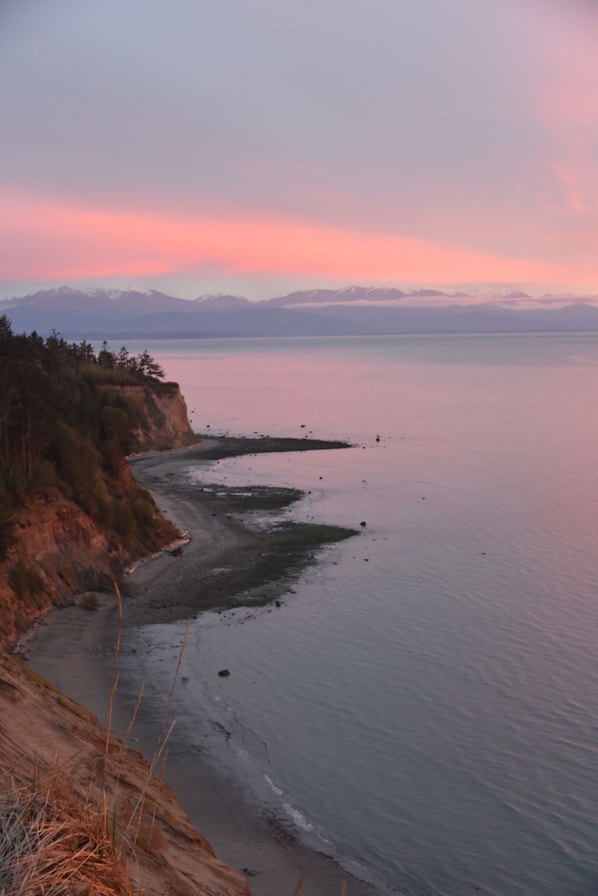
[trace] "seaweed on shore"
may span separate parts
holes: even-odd
[[[262,606],[272,602],[290,590],[292,583],[309,564],[315,561],[315,553],[326,546],[347,539],[359,533],[355,530],[331,525],[286,521],[269,529],[257,553],[247,553],[240,564],[238,553],[234,559],[235,566],[220,572],[216,577],[201,582],[200,590],[203,600],[210,594],[215,605],[224,608],[235,606]]]
[[[207,496],[214,495],[216,499],[222,498],[227,500],[227,506],[236,512],[263,510],[282,510],[302,498],[304,493],[299,489],[286,487],[270,486],[231,486],[217,485],[206,487],[204,484],[201,488],[202,495]]]
[[[139,612],[145,621],[166,622],[189,617],[208,609],[224,609],[241,606],[262,606],[273,602],[289,591],[293,583],[304,569],[316,559],[317,552],[327,546],[359,534],[358,530],[334,525],[273,519],[270,525],[258,527],[242,518],[243,514],[259,511],[275,511],[285,508],[302,497],[304,493],[297,489],[259,486],[231,487],[218,485],[210,488],[180,489],[185,495],[194,494],[226,527],[235,532],[235,543],[205,558],[189,558],[190,568],[140,598]],[[179,562],[185,563],[185,556]]]
[[[352,448],[351,443],[338,439],[311,439],[306,436],[301,439],[290,436],[228,436],[198,435],[198,444],[178,453],[178,457],[202,460],[221,460],[227,457],[238,457],[249,454],[280,454],[291,451],[329,451],[341,448]]]
[[[213,516],[215,525],[228,534],[220,548],[199,552],[191,546],[177,553],[177,570],[137,594],[138,598],[129,605],[128,615],[140,622],[167,622],[192,617],[205,610],[264,605],[275,601],[290,590],[293,583],[305,568],[315,561],[317,552],[329,545],[359,534],[358,530],[339,526],[283,519],[277,514],[302,498],[305,493],[299,489],[275,486],[251,485],[232,486],[198,481],[191,483],[171,471],[163,478],[155,473],[161,462],[160,456],[135,459],[134,472],[139,482],[153,492],[161,492],[200,505],[203,514]],[[210,437],[194,448],[176,451],[176,460],[184,465],[195,460],[204,461],[257,453],[350,448],[347,442],[289,438],[262,438]],[[135,583],[126,584],[127,592],[136,594]]]
[[[340,440],[328,440],[304,438],[263,436],[254,438],[248,437],[221,437],[205,436],[201,446],[201,460],[217,460],[230,457],[252,454],[341,449],[352,447],[350,443]],[[193,454],[193,449],[190,449],[189,454]]]

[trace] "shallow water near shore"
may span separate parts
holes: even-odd
[[[202,466],[200,476],[208,482],[270,484],[304,488],[306,495],[290,513],[294,518],[360,528],[359,536],[322,552],[279,607],[204,615],[191,624],[171,709],[177,720],[176,751],[197,751],[242,779],[273,814],[296,825],[313,844],[342,858],[355,871],[413,896],[454,896],[476,892],[490,896],[571,896],[595,892],[598,880],[594,809],[598,803],[598,553],[595,546],[598,527],[598,427],[592,405],[598,392],[598,338],[589,335],[354,338],[350,339],[185,341],[143,344],[182,387],[197,431],[345,438],[355,446],[345,450],[236,458]],[[145,681],[155,705],[169,692],[185,625],[145,626],[127,634],[122,679]]]

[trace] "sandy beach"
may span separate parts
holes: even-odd
[[[208,440],[195,447],[131,458],[131,466],[136,479],[151,492],[160,509],[184,535],[182,543],[142,563],[124,579],[124,614],[121,649],[125,649],[127,629],[155,622],[181,621],[207,609],[270,602],[288,590],[289,578],[310,560],[316,547],[350,534],[325,527],[313,527],[313,531],[283,529],[279,535],[247,526],[244,520],[253,510],[282,509],[299,496],[293,489],[211,490],[189,482],[186,472],[200,460],[256,452],[341,447],[342,443],[309,443],[305,440],[244,439]],[[163,778],[175,789],[194,826],[210,841],[220,858],[246,875],[254,896],[291,896],[302,878],[301,896],[340,894],[345,883],[348,896],[373,896],[378,891],[350,875],[332,860],[302,844],[291,827],[283,827],[249,798],[243,787],[197,755],[187,756],[177,746],[175,729]],[[29,664],[60,689],[95,713],[102,724],[106,721],[119,623],[115,596],[101,595],[95,613],[81,605],[55,611],[38,625],[35,636],[28,645]],[[161,711],[140,714],[133,731],[134,745],[150,758],[155,751]],[[133,706],[117,692],[112,708],[112,727],[122,735],[128,729]]]

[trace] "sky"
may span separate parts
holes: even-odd
[[[208,293],[231,293],[259,300],[304,288],[370,286],[521,289],[533,293],[598,293],[598,0],[168,0],[0,0],[0,298],[61,285],[156,289],[189,299]]]

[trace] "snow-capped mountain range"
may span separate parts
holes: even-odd
[[[598,297],[552,296],[532,297],[523,292],[506,289],[483,295],[426,288],[408,289],[352,286],[337,290],[321,289],[304,290],[257,302],[233,295],[205,295],[193,300],[178,298],[160,292],[131,289],[81,289],[63,286],[0,302],[0,312],[9,318],[15,332],[37,332],[44,336],[55,330],[67,338],[128,338],[321,335],[372,335],[406,333],[574,331],[598,331]]]

